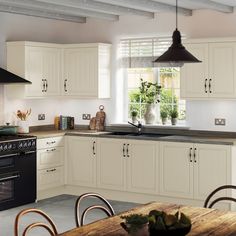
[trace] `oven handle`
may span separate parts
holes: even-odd
[[[29,154],[36,153],[36,151],[25,151],[27,152],[23,152],[23,154]]]
[[[18,175],[9,176],[9,177],[0,178],[0,182],[10,180],[15,179],[20,177],[19,173]]]
[[[10,157],[15,156],[19,156],[21,154],[19,153],[16,153],[12,154],[0,155],[0,158]]]

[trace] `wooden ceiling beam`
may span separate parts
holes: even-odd
[[[164,11],[167,12],[175,12],[176,9],[175,6],[168,4],[150,0],[95,0],[98,2],[113,4],[119,6],[131,8],[139,10],[149,11],[160,12]],[[190,16],[192,15],[192,10],[185,8],[179,7],[178,10],[179,14]]]

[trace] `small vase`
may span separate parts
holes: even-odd
[[[167,118],[162,118],[162,123],[164,126],[167,122]]]
[[[131,117],[132,119],[132,123],[136,124],[137,122],[138,124],[137,116],[133,116]]]
[[[28,121],[22,120],[18,120],[17,124],[18,126],[18,133],[29,133],[29,125]]]
[[[144,115],[144,119],[146,124],[153,124],[155,122],[156,116],[155,108],[155,104],[147,104],[146,106],[146,110]]]
[[[171,118],[171,123],[172,125],[176,125],[177,123],[177,118]]]

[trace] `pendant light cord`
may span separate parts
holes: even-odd
[[[178,0],[176,0],[176,30],[178,27]]]
[[[178,27],[178,0],[176,0],[176,5],[175,3],[176,8],[175,6],[176,20],[176,30]]]

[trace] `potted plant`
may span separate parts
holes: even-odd
[[[149,222],[148,217],[147,215],[137,214],[131,214],[126,216],[122,216],[120,217],[126,221],[124,222],[122,222],[121,225],[128,233],[129,235],[134,236],[147,236],[149,235],[148,222]]]
[[[160,98],[161,86],[156,83],[153,83],[145,81],[144,82],[142,78],[140,79],[141,83],[141,84],[139,88],[142,100],[143,100],[143,102],[147,103],[146,108],[145,114],[144,115],[145,123],[148,124],[153,124],[155,120],[156,117],[155,106],[156,103],[160,102]]]
[[[169,116],[170,114],[171,120],[172,125],[176,125],[177,123],[178,113],[177,109],[173,109],[172,111],[171,109]]]
[[[132,124],[133,122],[134,124],[137,123],[138,120],[137,119],[138,111],[136,110],[132,110],[131,113]]]
[[[168,113],[167,112],[162,110],[160,113],[161,118],[162,122],[162,123],[164,126],[167,122]]]

